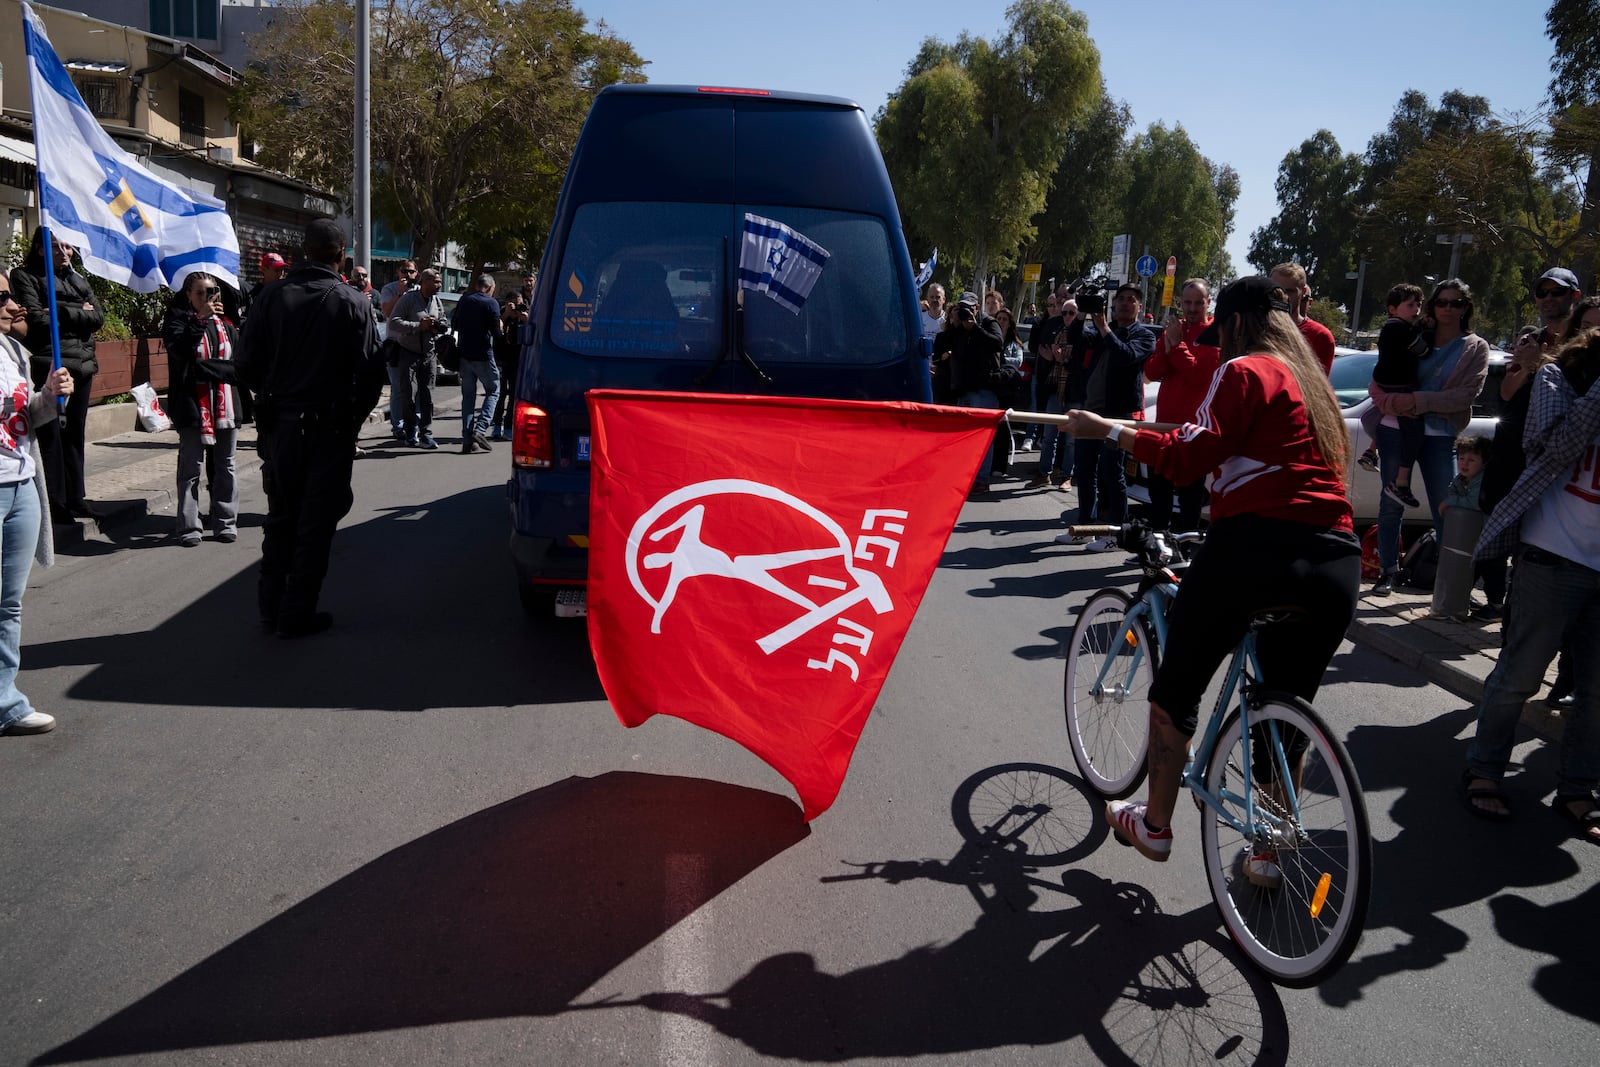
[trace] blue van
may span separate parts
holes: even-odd
[[[511,546],[521,602],[532,614],[582,615],[587,569],[590,441],[585,392],[593,387],[927,401],[931,394],[915,281],[890,182],[866,117],[853,101],[808,95],[706,87],[618,85],[599,93],[582,129],[555,212],[530,321],[522,328],[513,425],[513,473],[507,488],[513,527]],[[798,314],[737,284],[746,214],[784,224],[828,251],[827,263]]]

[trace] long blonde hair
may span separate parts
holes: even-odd
[[[1324,461],[1341,484],[1345,484],[1350,448],[1348,430],[1335,395],[1321,364],[1308,347],[1294,321],[1287,312],[1273,309],[1264,311],[1251,310],[1239,313],[1236,330],[1232,321],[1220,323],[1220,353],[1223,361],[1245,354],[1264,354],[1272,356],[1287,367],[1297,383],[1317,447]],[[1286,301],[1284,290],[1274,288],[1273,299]]]

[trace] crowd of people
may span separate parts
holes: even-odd
[[[293,264],[276,251],[260,254],[260,283],[236,288],[203,271],[189,272],[165,308],[160,330],[169,362],[164,408],[177,435],[175,545],[196,548],[208,532],[221,545],[237,541],[239,500],[235,455],[240,425],[254,420],[268,505],[258,583],[258,607],[263,630],[284,638],[308,637],[333,625],[318,603],[336,526],[353,504],[352,472],[359,430],[381,396],[385,378],[391,387],[389,415],[398,440],[434,450],[432,392],[442,358],[453,351],[462,393],[461,453],[483,453],[511,436],[517,329],[528,321],[536,279],[530,272],[504,300],[496,300],[494,277],[480,274],[448,318],[439,299],[440,273],[403,262],[394,281],[377,290],[369,266],[345,263],[346,236],[337,224],[324,220],[309,225]],[[55,727],[54,717],[34,709],[15,685],[20,659],[21,601],[33,562],[48,567],[54,560],[55,528],[94,517],[85,488],[85,428],[96,363],[95,338],[106,317],[86,277],[74,267],[75,251],[37,230],[22,265],[0,275],[0,391],[6,407],[0,426],[0,735],[43,733]],[[47,274],[54,274],[55,316],[51,317]],[[51,326],[57,331],[60,366],[56,369]],[[202,485],[210,497],[202,512]]]
[[[1255,575],[1281,591],[1316,575],[1321,586],[1307,589],[1329,629],[1312,642],[1301,631],[1294,640],[1306,663],[1284,654],[1262,656],[1266,673],[1309,698],[1354,610],[1359,553],[1349,512],[1348,431],[1327,379],[1336,356],[1332,332],[1306,315],[1311,298],[1304,269],[1286,263],[1220,293],[1215,318],[1204,279],[1183,282],[1175,310],[1159,325],[1149,322],[1136,286],[1049,293],[1015,374],[1006,367],[1015,321],[997,293],[966,293],[951,306],[937,283],[924,292],[924,329],[932,341],[935,400],[966,406],[1065,414],[1066,425],[1003,426],[971,489],[974,495],[989,493],[1014,445],[1038,447],[1038,467],[1024,489],[1077,490],[1076,524],[1121,524],[1128,515],[1125,451],[1149,467],[1147,521],[1156,529],[1198,530],[1208,500],[1211,518],[1202,566],[1186,577],[1189,604],[1173,618],[1232,619]],[[1600,614],[1600,395],[1600,299],[1585,296],[1573,271],[1554,266],[1533,287],[1539,322],[1520,331],[1500,386],[1502,414],[1493,440],[1467,430],[1488,374],[1490,344],[1473,331],[1474,294],[1461,278],[1439,280],[1429,292],[1405,282],[1389,290],[1363,427],[1372,444],[1355,466],[1381,480],[1372,597],[1390,596],[1399,578],[1404,511],[1427,502],[1436,540],[1446,541],[1444,517],[1476,558],[1469,581],[1482,584],[1486,601],[1471,612],[1480,621],[1503,620],[1503,650],[1485,688],[1461,786],[1468,810],[1487,819],[1510,818],[1510,803],[1501,786],[1522,704],[1536,693],[1552,660],[1560,664],[1549,699],[1566,717],[1554,807],[1587,842],[1600,843],[1600,727],[1593,708]],[[1209,676],[1239,635],[1221,626],[1199,641],[1185,630],[1164,653],[1152,711],[1152,737],[1181,752],[1194,677]],[[1152,743],[1152,800],[1107,812],[1117,833],[1156,859],[1170,846],[1171,768],[1158,768]],[[1143,429],[1145,382],[1160,382],[1155,417],[1162,433]],[[1056,539],[1097,553],[1115,548],[1118,540],[1063,534]]]

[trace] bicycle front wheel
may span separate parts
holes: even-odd
[[[1067,651],[1063,689],[1065,720],[1076,764],[1092,788],[1106,797],[1125,797],[1138,787],[1145,777],[1149,732],[1149,691],[1156,669],[1156,645],[1143,621],[1127,622],[1130,599],[1119,590],[1108,589],[1095,593],[1080,612]]]
[[[1250,713],[1248,762],[1240,714],[1236,709],[1227,719],[1206,770],[1205,787],[1220,806],[1206,805],[1202,811],[1203,856],[1211,892],[1229,933],[1251,961],[1279,984],[1296,988],[1311,987],[1344,964],[1355,949],[1364,927],[1371,882],[1371,840],[1363,795],[1348,754],[1307,703],[1285,694],[1263,694]],[[1253,798],[1254,826],[1248,826],[1245,796]],[[1242,833],[1224,815],[1224,810],[1248,830]]]

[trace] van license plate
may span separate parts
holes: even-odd
[[[577,452],[576,459],[580,462],[589,462],[591,457],[591,437],[588,435],[580,435],[577,439]]]

